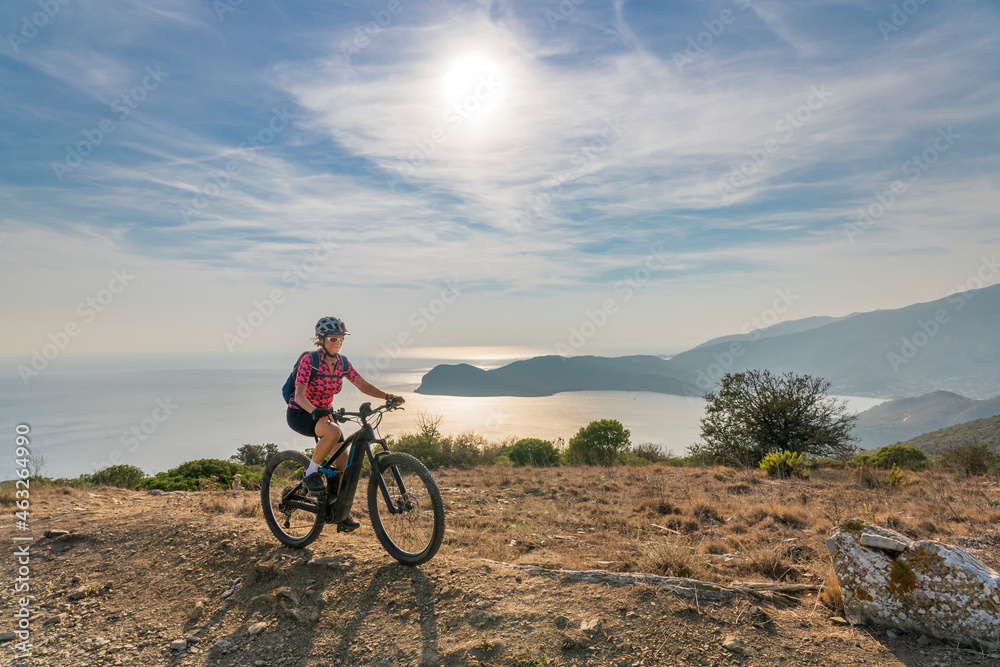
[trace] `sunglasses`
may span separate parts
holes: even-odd
[[[343,343],[345,339],[345,337],[341,336],[337,337],[329,336],[331,337],[326,337],[325,340],[336,343]]]

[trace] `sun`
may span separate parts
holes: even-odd
[[[497,60],[479,52],[467,52],[451,60],[445,67],[440,79],[441,93],[444,99],[445,116],[450,126],[456,129],[463,125],[475,126],[480,124],[500,107],[505,93],[504,75],[503,68]]]
[[[450,62],[442,78],[442,92],[448,102],[460,101],[470,95],[475,95],[476,88],[482,86],[483,81],[495,81],[499,78],[500,68],[496,61],[480,53],[466,53]]]

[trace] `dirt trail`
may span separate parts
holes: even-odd
[[[30,581],[35,596],[31,624],[32,657],[18,657],[12,640],[0,645],[2,665],[231,665],[235,666],[332,665],[769,665],[929,665],[997,666],[1000,657],[933,644],[922,646],[913,637],[888,638],[883,630],[835,625],[811,593],[794,605],[741,597],[717,603],[689,600],[647,584],[621,586],[570,581],[462,557],[445,545],[434,560],[416,569],[398,565],[381,550],[364,516],[362,528],[348,535],[329,530],[309,548],[295,551],[278,545],[261,519],[207,511],[203,493],[154,495],[101,488],[96,494],[52,492],[32,503]],[[4,617],[10,619],[17,597],[8,585],[3,594]],[[742,653],[723,646],[732,635],[746,647]],[[41,538],[44,531],[69,530],[68,536]]]

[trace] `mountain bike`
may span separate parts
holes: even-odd
[[[419,565],[431,559],[439,549],[444,535],[444,507],[439,490],[427,468],[413,456],[399,452],[390,452],[386,440],[377,437],[376,430],[385,412],[401,408],[390,399],[386,404],[373,409],[367,401],[357,412],[335,411],[332,416],[338,422],[357,421],[362,427],[337,447],[319,468],[326,481],[326,492],[318,496],[309,494],[302,480],[310,460],[301,452],[289,450],[278,453],[267,462],[261,481],[261,497],[263,513],[269,528],[281,543],[296,548],[305,547],[319,537],[325,524],[338,524],[349,517],[358,483],[366,463],[368,475],[368,510],[372,526],[380,543],[393,558],[406,565]],[[345,448],[349,448],[345,470],[341,473],[332,464]]]

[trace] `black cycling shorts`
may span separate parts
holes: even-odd
[[[308,437],[317,438],[315,430],[316,424],[312,416],[312,414],[302,409],[289,407],[286,412],[286,421],[292,430],[300,434]],[[344,442],[343,432],[339,441]]]

